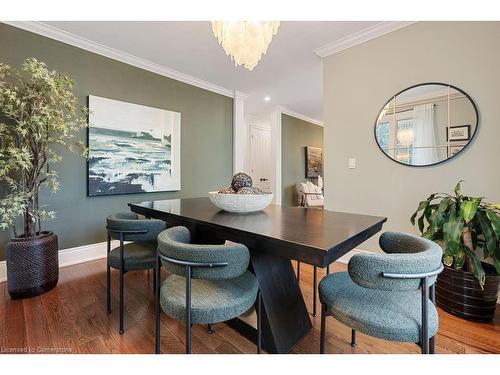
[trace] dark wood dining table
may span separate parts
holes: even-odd
[[[326,267],[380,231],[386,218],[382,217],[305,208],[271,205],[259,212],[244,214],[236,214],[223,211],[214,206],[208,198],[186,198],[130,203],[129,206],[132,211],[150,218],[162,219],[169,226],[183,225],[189,228],[194,242],[209,244],[223,243],[227,240],[244,244],[250,249],[251,261],[250,268],[257,278],[261,290],[263,305],[263,315],[262,320],[264,348],[271,353],[288,353],[294,346],[312,327],[311,322],[291,261],[295,260],[322,268]],[[251,339],[255,337],[255,328],[241,320],[236,319],[228,323]]]

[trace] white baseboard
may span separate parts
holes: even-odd
[[[7,276],[6,269],[6,261],[0,261],[0,282],[2,282],[6,281]]]
[[[106,257],[107,249],[107,242],[99,242],[101,243],[90,244],[62,250],[59,251],[59,267],[61,268],[81,263],[92,261]],[[7,278],[6,261],[0,261],[0,282],[4,282]],[[112,241],[111,244],[112,248],[119,245],[119,241]]]

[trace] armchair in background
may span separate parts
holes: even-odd
[[[322,190],[320,187],[309,181],[305,182],[297,183],[296,187],[298,199],[298,204],[303,207],[311,207],[322,208],[324,205],[324,195]]]

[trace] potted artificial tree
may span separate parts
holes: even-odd
[[[431,194],[427,199],[419,203],[417,210],[410,219],[413,226],[417,222],[421,235],[438,243],[443,249],[443,256],[444,270],[438,277],[436,285],[436,301],[439,306],[450,313],[469,320],[482,321],[489,321],[494,317],[500,278],[500,204],[490,204],[483,202],[483,197],[471,197],[462,195],[460,190],[462,181],[458,181],[453,194],[441,193]]]
[[[0,230],[12,229],[12,237],[6,248],[6,255],[8,290],[12,298],[24,298],[38,295],[54,287],[58,280],[58,248],[57,237],[54,233],[42,230],[41,221],[54,218],[55,213],[40,205],[39,198],[41,189],[45,187],[54,192],[58,190],[57,172],[51,168],[53,164],[62,160],[60,153],[64,148],[73,151],[77,145],[85,154],[85,148],[82,142],[75,142],[74,137],[82,126],[86,125],[86,110],[82,108],[73,93],[74,82],[68,77],[49,70],[45,64],[33,58],[27,58],[20,69],[15,69],[0,62]]]

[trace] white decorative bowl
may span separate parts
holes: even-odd
[[[258,195],[256,194],[221,194],[217,192],[209,192],[209,197],[212,203],[217,207],[225,211],[236,213],[248,213],[262,210],[270,204],[273,198],[273,194],[271,193]]]

